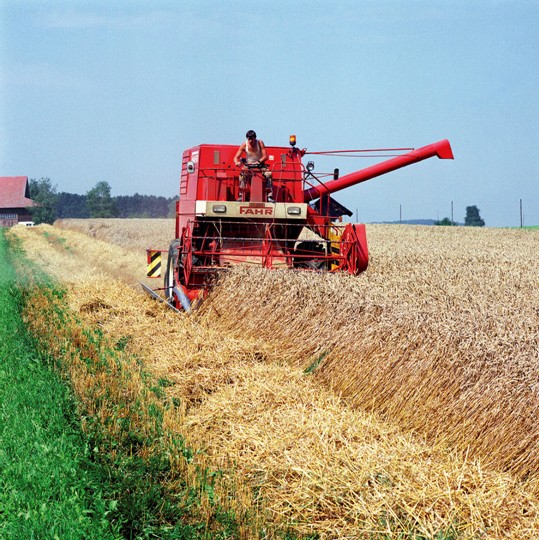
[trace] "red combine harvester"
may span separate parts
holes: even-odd
[[[301,159],[310,152],[296,148],[296,137],[291,135],[289,147],[268,146],[266,167],[272,174],[274,203],[267,200],[263,170],[236,167],[233,160],[238,146],[204,144],[188,149],[183,153],[179,200],[176,207],[175,239],[169,247],[163,290],[167,301],[174,308],[189,311],[192,303],[205,295],[220,272],[234,265],[245,264],[268,268],[308,269],[318,271],[361,273],[368,267],[368,254],[365,224],[342,223],[342,216],[353,214],[332,198],[333,193],[383,174],[434,156],[443,159],[454,159],[449,141],[445,140],[417,149],[392,149],[406,152],[361,170],[339,177],[338,169],[329,175],[315,175],[312,160],[305,167]],[[148,250],[149,277],[159,276],[161,250]],[[240,176],[243,172],[249,179],[240,191]],[[319,178],[331,176],[329,181],[322,183]],[[147,291],[160,298],[155,292],[144,286]],[[336,154],[343,151],[331,151],[324,154]]]

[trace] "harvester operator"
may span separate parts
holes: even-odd
[[[243,200],[243,196],[246,185],[251,180],[253,169],[259,169],[266,181],[267,202],[274,202],[273,195],[272,173],[268,169],[265,163],[267,156],[266,146],[262,140],[258,140],[255,131],[249,130],[246,134],[246,141],[241,144],[234,158],[235,165],[239,167],[243,164],[243,169],[240,174],[239,181],[240,192],[238,200]],[[243,151],[247,157],[242,158]]]

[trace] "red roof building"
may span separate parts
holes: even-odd
[[[29,197],[29,192],[28,177],[20,176],[16,177],[0,177],[0,226],[11,226],[23,222],[27,223],[32,221],[32,214],[26,209],[36,205]]]

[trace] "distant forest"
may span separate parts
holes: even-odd
[[[110,217],[127,218],[164,218],[174,216],[177,197],[167,198],[162,196],[144,195],[137,194],[130,196],[119,196],[111,197],[113,209]],[[56,193],[56,198],[54,206],[56,219],[77,218],[88,218],[92,217],[92,213],[88,204],[87,195],[81,195],[64,192]]]

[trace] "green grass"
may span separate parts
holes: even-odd
[[[6,242],[3,233],[0,229],[0,516],[0,539],[111,539],[120,537],[108,519],[108,513],[115,505],[114,501],[106,499],[83,437],[78,428],[72,396],[58,376],[47,367],[26,331],[21,318],[21,295],[15,284],[15,275],[6,258]]]

